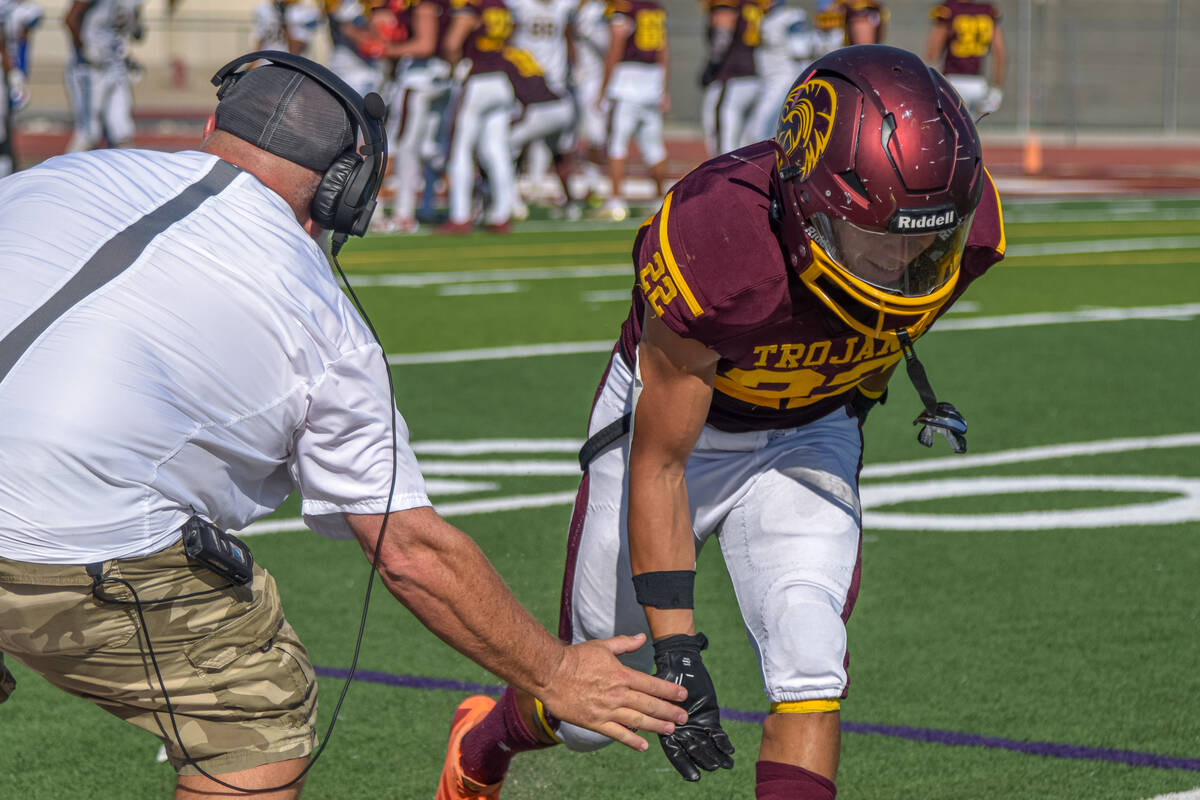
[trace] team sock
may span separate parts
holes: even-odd
[[[837,791],[834,782],[823,776],[798,766],[772,761],[757,761],[756,766],[756,800],[834,800]]]
[[[461,745],[461,765],[465,775],[472,780],[484,785],[495,784],[503,779],[513,756],[518,753],[553,746],[543,742],[531,733],[520,716],[515,689],[508,687],[494,708],[464,736]]]

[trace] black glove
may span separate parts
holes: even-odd
[[[956,454],[965,453],[967,448],[965,437],[967,426],[964,418],[953,405],[947,402],[939,402],[934,412],[924,411],[915,419],[913,424],[923,426],[918,433],[918,441],[927,448],[932,446],[934,432],[941,433],[947,440]]]
[[[708,62],[704,67],[699,77],[699,84],[701,88],[705,88],[715,81],[720,65],[717,63]]]
[[[708,646],[707,638],[701,633],[694,636],[679,634],[654,642],[656,677],[684,686],[688,692],[687,699],[678,704],[688,712],[688,722],[677,726],[673,735],[659,735],[661,745],[668,759],[686,781],[698,781],[702,775],[697,767],[711,772],[719,768],[732,769],[734,747],[720,725],[719,709],[713,683],[702,662],[700,652]]]
[[[887,388],[885,387],[882,394],[875,398],[870,397],[857,388],[854,390],[853,395],[850,400],[850,407],[856,417],[862,421],[865,422],[869,412],[876,404],[886,404],[887,398]]]

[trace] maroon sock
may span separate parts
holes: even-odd
[[[518,753],[552,746],[541,741],[529,731],[518,711],[516,692],[509,686],[494,708],[464,736],[461,745],[461,765],[467,777],[484,785],[496,783],[503,779],[512,757]]]
[[[756,800],[834,800],[837,791],[834,782],[823,776],[798,766],[770,761],[757,761],[756,766]]]

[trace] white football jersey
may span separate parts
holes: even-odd
[[[284,6],[282,16],[279,3],[268,0],[256,6],[253,13],[254,33],[254,41],[259,44],[259,49],[265,49],[287,51],[288,36],[304,44],[306,50],[320,22],[320,13],[316,8],[306,3],[299,2]]]
[[[80,35],[86,59],[94,64],[100,64],[123,60],[127,53],[127,43],[132,37],[136,26],[138,12],[147,0],[83,0],[90,6],[84,13]]]
[[[574,14],[578,0],[506,0],[514,20],[514,33],[510,43],[515,47],[529,51],[542,69],[548,84],[556,91],[560,91],[565,87],[569,70],[566,37],[567,27]]]
[[[778,4],[763,17],[760,27],[760,43],[754,52],[756,68],[760,76],[775,78],[786,78],[789,82],[795,79],[802,68],[812,60],[818,46],[815,32],[809,22],[806,12],[802,8]]]
[[[605,61],[611,37],[609,24],[606,18],[606,3],[601,0],[585,0],[579,6],[575,14],[574,21],[576,62],[574,66],[574,74],[576,85],[582,85],[593,81],[598,82],[602,79]]]

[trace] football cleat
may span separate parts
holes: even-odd
[[[495,701],[486,696],[476,695],[467,698],[458,706],[452,718],[447,752],[434,800],[497,800],[503,781],[488,785],[480,785],[465,776],[461,767],[461,742],[466,733],[487,715],[495,705]]]

